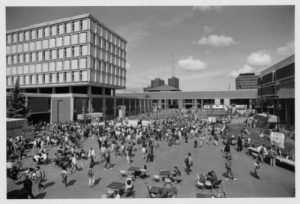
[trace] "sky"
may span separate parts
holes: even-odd
[[[175,67],[175,76],[180,79],[180,90],[185,91],[222,90],[235,90],[235,78],[239,73],[254,72],[258,74],[263,70],[286,58],[294,53],[295,13],[294,6],[155,6],[119,6],[111,7],[107,6],[81,7],[6,7],[6,29],[8,30],[85,13],[91,14],[127,40],[127,74],[126,89],[118,92],[141,92],[143,88],[150,85],[150,80],[156,78],[163,78],[167,84],[167,79],[172,76],[172,63]],[[174,54],[174,63],[171,61]]]

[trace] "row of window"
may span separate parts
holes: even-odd
[[[25,41],[34,40],[54,36],[66,34],[73,32],[76,32],[85,30],[89,29],[89,23],[90,23],[89,19],[85,19],[81,20],[78,20],[70,22],[66,22],[49,26],[48,25],[43,27],[36,28],[30,29],[24,31],[20,31],[12,33],[7,34],[7,44],[24,42]],[[96,32],[99,36],[103,37],[113,44],[125,49],[125,42],[111,32],[92,20],[91,25],[91,29],[95,34]]]
[[[72,72],[63,72],[57,73],[39,74],[31,75],[15,76],[7,77],[7,85],[10,86],[14,85],[16,82],[16,80],[19,80],[19,84],[22,85],[48,84],[51,83],[67,83],[88,81],[87,75],[87,71],[74,71]],[[97,73],[92,75],[91,80],[95,82],[104,83],[112,85],[121,86],[125,86],[125,82],[124,78],[118,77],[117,77],[113,75],[102,73]]]
[[[41,27],[23,31],[7,34],[7,44],[23,42],[24,41],[33,40],[42,38],[47,37],[59,35],[67,33],[75,32],[88,29],[88,20],[86,19],[84,20],[76,21],[72,22],[64,23],[57,25]]]
[[[79,69],[86,69],[88,66],[88,59],[86,58],[78,58],[80,59],[64,60],[53,62],[49,62],[26,65],[22,66],[18,66],[8,67],[6,71],[7,73],[5,74],[9,75],[24,74],[31,73],[52,72],[64,70]],[[126,74],[126,70],[122,68],[106,63],[102,61],[96,60],[91,59],[91,68],[102,72],[111,74],[123,77],[125,77]]]
[[[83,44],[88,42],[88,36],[86,32],[83,33],[70,35],[60,37],[47,39],[30,42],[23,43],[16,45],[10,45],[6,47],[6,51],[7,55],[31,51],[35,51],[37,50],[53,48],[57,47],[74,45],[79,44]],[[123,58],[125,58],[126,53],[125,50],[124,50],[101,38],[99,41],[93,42],[95,45],[105,50],[110,52]]]
[[[125,48],[117,47],[119,46],[113,44],[108,41],[107,41],[102,37],[101,37],[96,34],[91,34],[90,38],[90,42],[94,45],[98,47],[103,48],[111,52],[112,53],[113,53],[117,54],[121,52],[125,52],[126,48],[124,47]]]
[[[8,54],[12,54],[30,51],[34,51],[36,50],[52,48],[64,46],[68,46],[72,45],[85,43],[88,41],[87,38],[87,33],[82,33],[78,34],[69,35],[61,37],[47,39],[30,42],[23,43],[16,45],[7,46],[6,49],[6,53]]]
[[[23,54],[15,55],[11,55],[7,56],[7,65],[11,65],[27,63],[44,61],[51,60],[61,59],[71,57],[85,56],[88,55],[88,49],[87,45],[83,45],[79,46],[76,46],[65,48],[51,50],[36,52]]]
[[[77,82],[86,81],[87,79],[87,73],[82,71],[77,71],[79,72],[69,72],[55,73],[43,74],[37,75],[39,74],[33,75],[16,76],[8,77],[7,80],[7,85],[14,85],[17,79],[18,80],[19,80],[20,85],[26,85],[51,83],[70,82]]]

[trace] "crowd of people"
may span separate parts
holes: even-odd
[[[75,173],[83,167],[78,167],[78,160],[87,160],[88,164],[87,171],[89,188],[93,187],[95,181],[94,176],[95,172],[94,167],[96,163],[96,157],[105,162],[104,170],[113,169],[112,157],[117,158],[121,157],[130,165],[135,159],[133,152],[139,150],[142,152],[145,165],[140,170],[138,174],[134,174],[134,179],[138,176],[144,179],[147,178],[147,163],[155,162],[155,151],[164,141],[170,147],[177,147],[185,143],[193,142],[195,148],[201,148],[203,145],[208,144],[213,140],[216,146],[220,140],[224,145],[225,163],[226,175],[225,179],[238,180],[234,176],[231,167],[232,158],[230,150],[232,143],[232,138],[227,133],[227,125],[224,123],[222,128],[209,123],[204,119],[200,117],[195,117],[195,114],[188,114],[177,111],[162,119],[152,119],[150,124],[143,126],[140,120],[136,126],[131,125],[125,120],[116,120],[108,121],[103,124],[97,123],[90,123],[86,124],[77,122],[68,122],[64,123],[56,122],[44,123],[34,127],[39,132],[46,132],[40,136],[36,136],[32,140],[19,136],[14,139],[8,137],[7,144],[7,159],[10,164],[8,171],[8,176],[16,180],[20,181],[19,175],[26,149],[30,149],[33,153],[33,165],[25,172],[24,187],[25,191],[29,197],[33,197],[31,189],[33,180],[37,182],[39,189],[43,189],[43,182],[46,177],[45,173],[41,170],[40,165],[47,164],[51,161],[59,168],[61,169],[60,174],[64,186],[68,188],[68,175]],[[206,176],[202,174],[196,178],[197,183],[202,183],[207,181],[211,182],[213,187],[221,183],[212,169]],[[237,140],[237,152],[242,151],[244,146],[250,146],[251,141],[250,138],[244,139],[243,135],[248,133],[243,128]],[[173,170],[166,178],[175,184],[181,182],[181,172],[176,165]],[[185,165],[185,171],[188,176],[191,173],[193,164],[192,154],[188,153],[185,158],[182,159]],[[84,149],[84,143],[87,138],[92,138],[98,145],[98,151],[92,148]],[[53,158],[49,158],[48,148],[58,147]],[[256,174],[262,158],[259,156],[255,163],[255,172]],[[274,163],[273,159],[275,154],[273,149],[271,152],[272,164]],[[129,181],[127,184],[132,185]]]

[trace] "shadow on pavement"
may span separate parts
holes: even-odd
[[[34,198],[37,199],[41,199],[45,197],[46,193],[47,192],[42,192],[44,193],[41,193],[35,196]]]
[[[44,183],[44,187],[45,189],[49,187],[54,185],[56,183],[52,181],[53,182],[49,182],[45,184]]]
[[[101,179],[102,178],[97,178],[94,183],[94,187],[95,186],[100,183]]]
[[[250,175],[255,178],[257,179],[261,179],[260,178],[257,174],[254,173],[256,172],[250,172]]]
[[[25,191],[22,189],[16,189],[18,190],[14,190],[7,193],[7,199],[27,199],[27,195]]]
[[[75,184],[76,180],[71,180],[70,182],[69,180],[68,186],[71,186]]]

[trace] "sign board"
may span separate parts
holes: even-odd
[[[97,113],[88,113],[84,115],[85,114],[78,114],[77,117],[78,120],[84,120],[84,118],[85,116],[85,119],[88,119],[86,120],[91,119],[93,121],[97,119],[98,118],[99,118],[103,117],[103,113],[99,112]]]
[[[209,105],[204,105],[203,108],[206,109],[210,109],[212,107]]]
[[[243,109],[247,109],[247,105],[235,105],[235,108],[239,110]]]
[[[213,105],[212,108],[215,109],[224,109],[224,105]]]
[[[271,132],[270,137],[271,145],[274,145],[281,148],[284,148],[284,143],[285,135],[283,133],[279,132]]]
[[[211,123],[216,123],[216,117],[208,117],[208,122]]]

